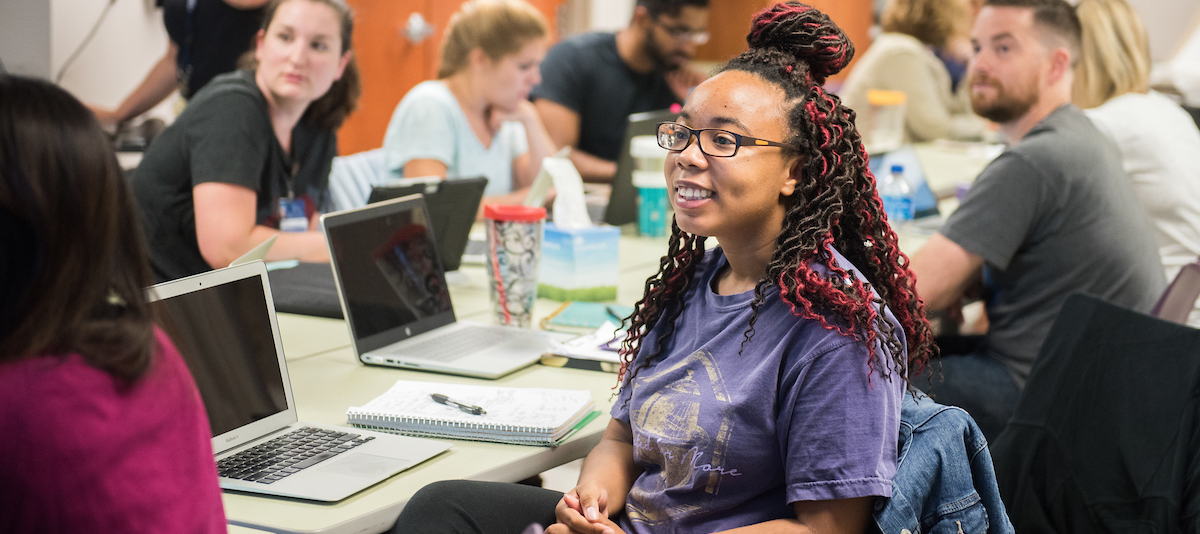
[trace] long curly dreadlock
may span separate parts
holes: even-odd
[[[781,298],[797,316],[817,321],[825,327],[858,340],[868,346],[870,369],[878,369],[886,376],[894,371],[920,373],[936,349],[923,305],[915,293],[915,280],[907,256],[900,251],[895,232],[888,226],[863,144],[854,124],[855,114],[822,88],[827,76],[838,73],[853,58],[854,48],[846,36],[824,13],[793,0],[758,12],[747,37],[751,49],[730,61],[721,71],[736,70],[752,73],[784,90],[789,109],[786,144],[794,146],[801,156],[796,191],[787,199],[786,215],[766,275],[755,287],[751,317],[742,344],[743,350],[754,334],[754,325],[770,284],[778,285]],[[704,253],[704,237],[687,234],[673,223],[668,254],[661,259],[658,273],[647,280],[644,294],[628,321],[632,324],[621,348],[622,368],[617,382],[627,384],[662,353],[664,343],[674,332],[675,322],[682,311],[682,298]],[[907,342],[907,358],[892,324],[872,305],[886,302],[903,328]],[[652,354],[638,355],[650,330],[662,319],[666,320]],[[835,248],[862,272],[866,284],[838,264],[832,255]],[[828,266],[829,276],[824,276],[810,268],[813,263]],[[871,349],[878,341],[888,359]]]

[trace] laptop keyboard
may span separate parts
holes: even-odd
[[[374,436],[363,437],[357,434],[307,427],[303,427],[221,460],[217,464],[219,476],[267,484],[275,482],[374,439]]]
[[[403,352],[422,359],[445,362],[492,347],[509,339],[524,334],[521,332],[498,328],[472,328],[438,335],[404,347]]]

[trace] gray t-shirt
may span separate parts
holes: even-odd
[[[1123,170],[1118,151],[1074,105],[1064,105],[1053,112],[985,168],[940,233],[985,261],[984,278],[989,329],[987,340],[988,354],[1004,363],[1022,387],[1065,298],[1073,292],[1087,292],[1124,306],[1148,312],[1166,285],[1153,229]]]
[[[324,202],[332,160],[337,150],[335,132],[307,125],[303,121],[292,130],[292,154],[284,152],[272,128],[265,99],[254,81],[254,72],[242,70],[218,76],[195,95],[183,113],[150,146],[134,174],[133,190],[141,208],[143,225],[147,236],[152,267],[158,280],[169,280],[211,270],[198,248],[192,192],[196,184],[218,182],[243,186],[257,192],[256,224],[278,227],[278,199],[291,189],[296,197],[304,200],[310,215]]]
[[[580,115],[580,129],[577,148],[606,160],[615,161],[620,157],[628,114],[666,109],[679,102],[664,77],[665,72],[659,69],[645,74],[633,71],[619,56],[614,33],[588,33],[563,40],[550,49],[541,65],[542,83],[532,90],[531,96],[534,100],[544,98],[567,107]]]
[[[739,355],[751,312],[752,291],[735,295],[718,295],[712,289],[714,277],[728,265],[721,248],[706,252],[683,298],[683,309],[659,358],[620,391],[611,416],[632,426],[635,462],[644,470],[630,489],[621,526],[627,533],[712,532],[795,516],[791,503],[803,500],[825,500],[872,496],[890,497],[895,470],[900,408],[906,384],[898,372],[886,377],[870,366],[867,346],[812,319],[797,317],[779,295],[779,288],[772,284],[760,309],[753,338]],[[643,354],[651,354],[666,322],[661,320],[650,332],[641,348]],[[903,330],[887,308],[882,309],[904,346]],[[845,270],[857,270],[836,251],[833,259]],[[814,271],[827,274],[825,267],[816,264]]]

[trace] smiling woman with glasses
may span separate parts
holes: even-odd
[[[844,68],[854,54],[851,43],[826,15],[808,6],[790,1],[759,13],[748,38],[751,48],[693,91],[676,122],[659,125],[657,139],[668,151],[665,179],[676,216],[668,250],[629,321],[622,347],[621,386],[605,433],[584,462],[577,487],[563,495],[544,489],[474,482],[432,484],[410,500],[399,521],[409,532],[518,532],[532,520],[551,524],[545,534],[685,532],[866,532],[876,498],[892,495],[902,397],[908,385],[907,372],[921,368],[932,352],[932,338],[908,268],[885,217],[851,112],[823,89],[825,78]],[[720,246],[705,246],[711,236]]]

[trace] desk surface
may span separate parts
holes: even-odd
[[[971,183],[982,170],[1004,149],[1000,145],[941,141],[915,144],[913,146],[930,187],[936,196],[943,199],[954,196],[958,185]]]
[[[453,446],[449,451],[399,474],[375,486],[337,503],[325,504],[228,492],[223,493],[226,516],[231,524],[281,532],[381,532],[391,527],[408,499],[420,488],[435,481],[450,479],[517,481],[586,455],[598,443],[609,417],[599,417],[565,444],[553,448],[448,440]],[[521,387],[558,387],[590,390],[599,410],[605,413],[612,407],[611,394],[617,378],[614,374],[534,365],[495,381],[489,381],[420,372],[364,366],[356,361],[349,348],[289,362],[289,372],[301,420],[319,423],[344,424],[346,407],[364,404],[387,389],[397,380],[473,383]]]
[[[391,527],[407,500],[420,488],[437,480],[462,479],[517,481],[586,455],[597,442],[607,424],[607,416],[596,419],[561,447],[549,448],[447,440],[454,445],[449,451],[338,503],[325,504],[239,493],[224,492],[224,504],[228,521],[236,527],[282,532],[381,532]],[[346,425],[346,408],[363,404],[386,391],[397,379],[523,387],[554,387],[591,390],[597,406],[605,415],[611,407],[616,374],[535,365],[494,381],[362,365],[356,360],[344,321],[280,313],[279,322],[292,387],[300,420],[317,423]],[[666,247],[666,238],[645,238],[626,234],[620,239],[620,266],[617,302],[629,305],[641,297],[645,279],[655,272]],[[450,281],[450,291],[457,318],[493,323],[485,270],[480,266],[464,266]],[[535,305],[535,322],[556,309],[561,303],[540,298]]]

